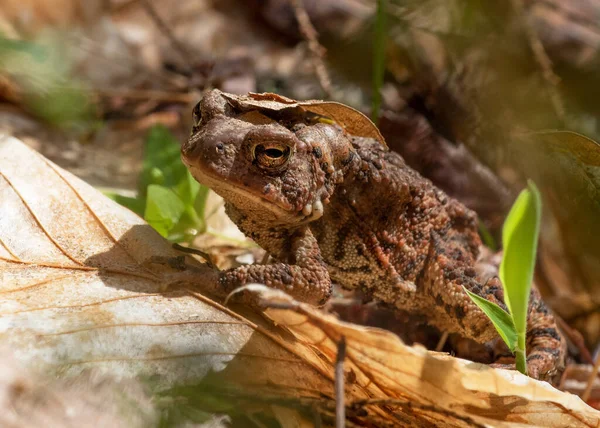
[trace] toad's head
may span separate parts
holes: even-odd
[[[343,180],[345,170],[357,156],[348,137],[343,129],[329,121],[316,119],[297,107],[270,109],[236,103],[234,97],[213,89],[194,107],[194,124],[190,138],[182,147],[182,159],[196,180],[212,189],[238,210],[258,222],[284,224],[312,221],[322,216],[325,207],[333,193],[336,184]]]

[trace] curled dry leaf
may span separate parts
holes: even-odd
[[[282,292],[263,287],[253,287],[272,308],[265,313],[278,324],[287,327],[297,340],[317,349],[326,360],[334,361],[338,342],[344,336],[347,344],[345,366],[346,388],[346,405],[355,411],[362,410],[371,411],[390,422],[415,426],[520,426],[529,425],[549,427],[577,426],[594,427],[600,423],[600,413],[585,404],[576,396],[560,392],[546,383],[529,378],[515,371],[500,370],[479,364],[428,351],[421,347],[408,347],[401,342],[398,337],[386,331],[345,323],[308,305],[295,302]]]
[[[346,396],[349,418],[360,424],[387,425],[442,424],[446,426],[520,426],[524,424],[550,426],[598,426],[600,415],[576,398],[513,372],[502,371],[406,346],[392,333],[337,322],[334,318],[268,289],[257,287],[263,298],[280,303],[260,316],[241,307],[237,313],[198,293],[203,283],[200,275],[196,288],[172,284],[173,272],[163,265],[149,262],[179,255],[162,238],[134,214],[102,196],[99,192],[40,156],[14,138],[2,136],[0,146],[0,339],[29,370],[37,369],[66,379],[91,369],[116,377],[153,379],[151,385],[158,396],[184,397],[186,402],[205,402],[197,394],[209,391],[211,401],[224,396],[235,410],[250,412],[278,408],[276,419],[292,409],[310,416],[318,409],[328,424],[334,416],[334,368],[336,341],[344,335],[348,344]]]
[[[361,137],[377,139],[383,146],[386,146],[385,140],[375,125],[369,118],[359,111],[340,103],[328,101],[313,100],[305,101],[298,101],[273,93],[251,93],[241,96],[222,93],[223,97],[240,109],[257,109],[267,111],[280,111],[286,109],[293,109],[298,108],[303,111],[312,113],[329,118],[345,129],[349,134]]]

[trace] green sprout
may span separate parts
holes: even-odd
[[[473,302],[489,317],[499,334],[516,358],[516,368],[522,373],[527,375],[526,355],[526,336],[527,318],[529,299],[535,264],[541,216],[541,199],[540,194],[534,182],[530,180],[528,184],[528,188],[522,191],[513,205],[503,227],[502,239],[504,247],[504,251],[499,274],[504,290],[504,297],[508,312],[504,310],[496,304],[466,290]]]
[[[91,129],[97,125],[95,107],[87,84],[74,76],[74,66],[68,51],[58,37],[49,34],[34,41],[17,40],[9,39],[0,34],[0,74],[9,78],[16,86],[24,104],[30,112],[50,124],[63,129]]]
[[[373,87],[372,110],[372,119],[374,123],[378,122],[382,99],[381,90],[384,82],[384,78],[386,67],[385,61],[386,39],[386,0],[377,0],[377,8],[375,24],[375,32],[373,50],[374,48],[373,73],[373,78],[372,83]]]
[[[107,196],[141,216],[156,230],[164,237],[174,242],[190,241],[196,234],[204,232],[206,228],[205,219],[205,205],[209,189],[199,184],[191,175],[180,159],[180,147],[176,139],[165,126],[158,126],[151,128],[146,137],[144,156],[138,191],[138,195],[134,198],[112,193],[106,192]]]

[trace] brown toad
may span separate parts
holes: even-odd
[[[450,198],[405,164],[401,156],[389,150],[376,139],[353,136],[333,122],[293,105],[273,103],[272,109],[267,100],[286,100],[275,95],[259,94],[237,97],[213,89],[194,108],[194,125],[190,139],[182,146],[182,157],[195,179],[211,188],[225,199],[227,213],[243,232],[266,250],[275,260],[273,264],[245,266],[217,273],[218,286],[224,293],[248,283],[261,283],[283,290],[302,301],[320,305],[330,297],[332,280],[348,288],[356,288],[388,305],[427,316],[429,322],[443,331],[454,332],[482,343],[495,338],[497,334],[490,321],[468,298],[462,287],[504,306],[500,280],[476,269],[482,244],[478,234],[476,215],[456,200]],[[564,366],[565,343],[556,328],[555,320],[533,290],[528,321],[528,364],[533,377],[549,378]]]

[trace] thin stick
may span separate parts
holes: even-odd
[[[180,103],[190,103],[196,100],[198,98],[194,94],[188,93],[163,91],[159,90],[133,89],[94,88],[92,91],[99,95],[111,97],[112,96],[133,99],[138,99],[158,101]]]
[[[558,327],[578,350],[580,354],[581,358],[585,363],[590,365],[594,364],[594,360],[590,352],[587,348],[584,341],[582,336],[576,331],[567,324],[562,318],[555,314],[554,316]]]
[[[557,88],[561,80],[553,70],[552,62],[549,57],[542,43],[535,30],[527,18],[523,0],[512,0],[513,8],[518,16],[522,16],[525,31],[536,62],[540,68],[544,79],[547,83],[549,96],[554,110],[559,119],[564,120],[565,114],[565,110],[564,105]]]
[[[436,352],[441,352],[445,345],[447,341],[449,335],[448,331],[444,331],[441,336],[435,349]]]
[[[190,53],[186,47],[176,38],[171,29],[167,24],[159,15],[149,0],[142,0],[141,4],[144,9],[156,24],[160,31],[162,31],[168,39],[174,48],[178,53],[183,61],[188,67],[190,69],[192,68],[190,62],[189,64]]]
[[[600,367],[600,345],[595,354],[595,363],[591,374],[589,378],[585,389],[581,397],[581,398],[585,403],[589,400],[594,382],[597,378]]]
[[[318,34],[311,22],[309,16],[304,7],[302,0],[290,0],[294,10],[295,16],[302,34],[308,44],[309,51],[311,52],[313,65],[317,78],[322,89],[328,98],[331,94],[331,80],[324,61],[326,50],[318,41]]]
[[[210,254],[198,249],[189,247],[185,247],[177,243],[172,243],[172,247],[177,250],[185,253],[197,255],[199,256],[206,261],[207,265],[211,267],[214,267]]]
[[[386,48],[385,44],[386,26],[387,0],[377,0],[377,6],[375,28],[375,34],[373,50],[374,50],[373,67],[373,86],[371,119],[377,124],[379,117],[380,110],[382,99],[381,89],[383,85],[384,81],[386,67],[385,66],[385,54]]]
[[[265,253],[259,264],[264,265],[268,264],[270,258],[270,254],[267,252],[265,252]]]
[[[335,371],[335,387],[336,409],[336,428],[345,428],[345,410],[344,387],[344,362],[346,351],[346,344],[345,337],[342,336],[338,344]]]

